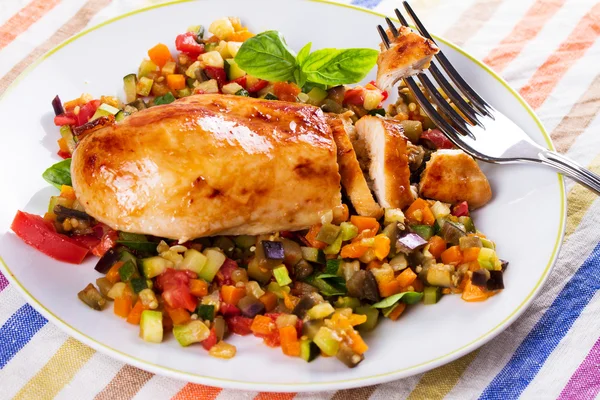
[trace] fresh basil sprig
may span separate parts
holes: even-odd
[[[343,84],[357,83],[363,79],[376,64],[378,51],[364,48],[348,49],[340,49],[328,48],[315,51],[311,53],[311,42],[304,46],[297,55],[287,45],[281,33],[274,31],[267,31],[247,40],[240,48],[235,58],[237,65],[249,74],[258,78],[271,81],[292,81],[302,88],[307,82],[317,86],[335,86]]]
[[[71,167],[71,160],[72,159],[68,158],[57,163],[45,170],[42,176],[47,182],[60,189],[62,185],[72,186],[70,167]]]

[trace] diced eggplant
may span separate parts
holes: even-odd
[[[308,310],[315,306],[317,302],[314,297],[315,296],[309,295],[304,295],[299,301],[291,313],[303,320]]]
[[[461,250],[464,250],[468,248],[472,248],[474,247],[481,248],[482,246],[482,242],[480,238],[476,236],[464,236],[459,239],[459,245]]]
[[[396,243],[396,247],[399,252],[402,252],[407,254],[412,252],[424,246],[429,242],[419,235],[415,233],[406,233],[399,238]]]
[[[276,260],[280,262],[284,260],[285,257],[284,252],[283,243],[276,241],[271,241],[263,240],[262,245],[265,257],[269,260]]]
[[[214,325],[215,331],[218,341],[222,340],[225,334],[227,329],[227,325],[225,322],[224,318],[221,316],[216,316],[214,320]]]
[[[272,276],[272,270],[264,268],[259,265],[258,257],[253,257],[249,262],[247,271],[249,277],[261,283],[265,284],[269,281]]]
[[[490,290],[497,290],[504,289],[503,276],[503,271],[499,271],[493,270],[492,271],[488,271],[490,275],[490,277],[487,282],[487,289]]]
[[[440,264],[436,264],[428,269],[426,276],[427,283],[432,286],[448,287],[452,287],[452,277],[453,267],[449,265]]]
[[[312,274],[314,269],[310,263],[303,259],[302,259],[295,265],[294,270],[295,275],[296,279],[301,280],[305,279],[306,278]]]
[[[217,236],[213,242],[213,246],[216,247],[220,248],[226,256],[231,258],[233,254],[233,251],[235,247],[235,245],[234,241],[229,238],[225,236]]]
[[[56,205],[52,211],[57,215],[57,222],[61,222],[68,218],[73,218],[87,222],[91,221],[91,217],[86,213],[82,211],[77,210],[65,207],[61,205]]]
[[[100,311],[106,306],[106,301],[99,291],[93,284],[89,283],[83,290],[78,293],[78,298],[92,309]]]
[[[325,323],[321,320],[309,320],[311,321],[307,321],[302,324],[302,335],[307,337],[308,339],[312,340],[315,336],[319,330],[324,324]]]
[[[108,298],[108,294],[113,285],[106,277],[101,277],[96,280],[96,284],[98,287],[100,292],[104,297]]]
[[[356,367],[364,358],[364,355],[359,354],[353,351],[352,348],[344,343],[341,343],[338,351],[336,355],[336,358],[344,363],[347,367],[352,368]]]
[[[101,273],[106,274],[113,265],[119,260],[120,256],[119,252],[114,248],[110,248],[99,260],[95,266],[95,270]]]
[[[466,236],[466,232],[464,228],[461,224],[453,222],[449,220],[445,220],[443,225],[441,228],[441,235],[444,240],[448,243],[455,245],[459,245],[460,238]]]
[[[237,306],[241,311],[243,315],[249,318],[254,318],[255,316],[264,312],[265,308],[264,304],[252,296],[246,296],[239,300]]]
[[[367,300],[375,302],[380,300],[379,290],[374,276],[370,271],[358,270],[346,284],[349,296]]]
[[[509,264],[509,261],[504,260],[500,259],[501,264],[501,268],[502,272],[505,272]]]
[[[281,242],[283,246],[283,250],[284,256],[283,263],[289,267],[294,267],[299,262],[303,259],[302,252],[301,248],[299,244],[289,239],[283,238],[282,237]]]
[[[487,283],[490,277],[490,271],[486,269],[481,269],[474,271],[472,274],[472,279],[471,277],[472,284],[482,287],[487,287]]]
[[[233,239],[237,247],[244,249],[248,249],[256,244],[256,238],[255,236],[245,235],[239,235],[241,236],[237,236]]]
[[[318,289],[315,287],[307,283],[299,281],[295,281],[297,282],[294,282],[293,286],[289,292],[295,296],[297,296],[302,297],[302,296],[313,293],[318,293]]]
[[[58,95],[56,95],[52,102],[53,109],[56,116],[63,114],[65,111],[63,107],[62,103]]]

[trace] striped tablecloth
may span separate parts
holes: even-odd
[[[520,319],[490,343],[450,364],[420,375],[386,384],[344,391],[296,394],[273,394],[225,390],[164,378],[121,363],[93,350],[65,334],[28,305],[0,274],[0,398],[37,399],[53,398],[70,399],[227,399],[231,398],[282,399],[300,398],[333,399],[470,399],[474,398],[497,399],[525,398],[530,399],[600,399],[600,294],[600,200],[581,187],[567,181],[568,201],[568,220],[566,238],[556,266],[540,295]],[[413,5],[431,29],[453,41],[490,65],[513,85],[539,114],[559,151],[600,173],[600,3],[588,0],[411,0]],[[148,0],[0,0],[0,93],[36,58],[80,30],[133,9],[158,3]],[[352,4],[390,13],[401,2],[390,0],[351,0]]]

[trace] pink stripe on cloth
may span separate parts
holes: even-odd
[[[595,398],[600,391],[600,337],[586,357],[572,376],[557,399],[562,400],[582,400]]]
[[[9,283],[5,276],[0,272],[0,292],[5,289],[8,285]]]

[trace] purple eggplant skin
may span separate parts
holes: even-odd
[[[245,317],[252,318],[259,314],[264,313],[265,307],[263,303],[251,296],[246,296],[239,300],[237,307],[241,310],[241,312]]]
[[[283,261],[285,256],[284,252],[283,243],[275,241],[270,241],[262,240],[262,244],[264,252],[266,258],[270,260],[276,260]]]
[[[499,290],[504,289],[503,277],[503,273],[502,271],[498,271],[492,270],[493,271],[489,271],[490,275],[490,279],[488,279],[487,284],[487,289],[491,291],[494,290]]]
[[[95,270],[101,273],[106,274],[110,269],[119,259],[120,255],[118,251],[114,248],[110,248],[99,260],[95,266]]]
[[[415,233],[406,233],[399,238],[396,243],[396,247],[398,251],[405,253],[409,253],[421,247],[425,246],[428,242],[419,235]]]
[[[490,274],[488,270],[484,269],[480,269],[473,272],[471,280],[474,285],[482,287],[486,287]]]
[[[52,101],[52,105],[56,116],[63,114],[65,111],[63,107],[62,103],[58,95],[56,95],[54,99]]]

